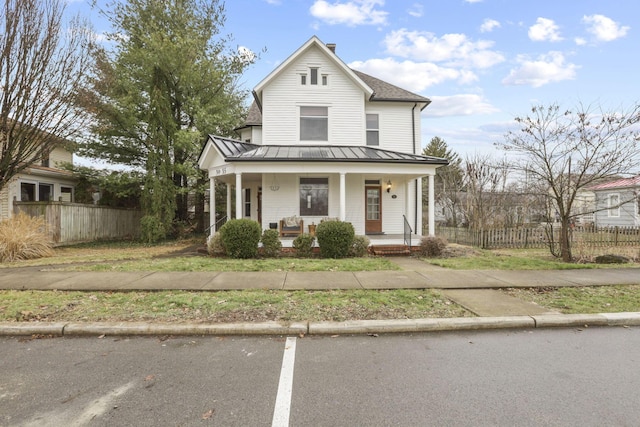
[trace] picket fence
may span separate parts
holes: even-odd
[[[139,237],[141,213],[139,210],[113,208],[101,206],[62,202],[15,202],[14,203],[14,213],[23,212],[31,216],[44,216],[52,240],[56,245],[61,245],[100,240],[135,238]]]
[[[547,248],[551,239],[551,233],[553,233],[553,241],[557,243],[559,239],[560,225],[546,225],[527,228],[511,228],[476,230],[452,227],[436,227],[436,235],[445,238],[448,242],[474,246],[486,249],[508,248],[523,249]],[[640,246],[640,227],[592,227],[573,227],[570,232],[570,238],[573,244],[578,244],[588,247]]]

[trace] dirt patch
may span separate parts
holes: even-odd
[[[466,257],[480,256],[483,254],[476,249],[470,246],[461,245],[453,243],[449,243],[444,250],[442,256],[443,258]]]

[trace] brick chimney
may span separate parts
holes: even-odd
[[[327,43],[326,45],[329,50],[333,53],[335,54],[336,52],[336,44],[334,43]]]

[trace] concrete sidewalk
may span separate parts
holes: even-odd
[[[197,290],[204,291],[250,289],[309,290],[353,289],[441,289],[446,297],[466,308],[479,317],[475,318],[333,322],[281,324],[277,322],[225,325],[145,324],[128,323],[106,324],[63,323],[41,324],[0,323],[0,335],[20,335],[43,334],[47,335],[124,334],[264,334],[410,332],[438,330],[477,329],[513,327],[566,326],[591,324],[596,325],[640,325],[640,313],[628,313],[588,315],[562,315],[539,306],[504,294],[495,289],[514,287],[560,287],[640,284],[640,268],[536,271],[446,270],[409,257],[390,258],[403,269],[396,271],[347,272],[70,272],[22,268],[0,269],[0,289],[27,290],[104,291],[135,290]]]

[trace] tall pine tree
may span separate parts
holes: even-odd
[[[82,155],[146,170],[142,207],[144,212],[143,237],[150,242],[160,239],[170,233],[174,220],[187,221],[189,194],[196,195],[197,212],[202,212],[205,176],[197,169],[196,162],[204,136],[208,133],[229,134],[241,121],[244,111],[243,103],[246,93],[238,88],[237,83],[244,69],[253,62],[254,56],[239,53],[228,48],[230,38],[219,36],[225,22],[224,7],[218,0],[116,0],[100,12],[111,21],[113,32],[108,36],[110,43],[94,51],[97,66],[92,91],[87,97],[87,109],[95,113],[94,137],[78,150]]]
[[[422,155],[444,158],[449,159],[449,165],[436,169],[435,186],[435,199],[437,203],[448,211],[447,222],[454,227],[458,225],[458,218],[460,207],[460,192],[463,188],[463,171],[461,166],[462,162],[458,154],[449,149],[445,141],[439,137],[435,136],[423,150]],[[426,186],[423,186],[423,193],[427,192]],[[428,200],[426,193],[422,200]]]

